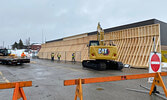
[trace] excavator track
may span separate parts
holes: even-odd
[[[102,71],[107,69],[111,69],[122,70],[124,66],[122,62],[120,62],[109,60],[105,61],[107,60],[85,60],[83,61],[82,62],[82,66],[84,67],[93,69]]]

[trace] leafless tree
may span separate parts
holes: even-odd
[[[25,40],[25,44],[26,46],[30,46],[30,36],[29,38]]]

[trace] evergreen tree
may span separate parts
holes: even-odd
[[[13,51],[16,47],[18,50],[18,43],[16,41],[12,46]]]
[[[24,47],[22,40],[21,39],[19,40],[18,49],[23,49]]]

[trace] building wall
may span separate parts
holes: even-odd
[[[160,33],[161,37],[160,35],[161,39],[161,45],[166,46],[167,46],[167,23],[161,21],[155,20],[155,23],[159,23],[160,25],[160,31],[161,35]]]
[[[105,33],[105,44],[108,45],[112,42],[117,45],[118,49],[118,61],[120,61],[124,63],[125,64],[129,64],[134,67],[148,67],[148,60],[150,52],[153,51],[153,43],[152,38],[155,37],[156,44],[156,48],[157,52],[161,52],[160,37],[160,25],[158,24],[153,24],[151,25],[146,25],[144,26],[131,28],[114,31]],[[72,57],[72,53],[75,53],[76,55],[76,61],[80,61],[89,59],[88,54],[88,49],[87,44],[88,44],[90,40],[96,40],[96,34],[91,34],[84,33],[86,34],[76,35],[78,36],[69,37],[62,39],[58,41],[54,41],[43,44],[42,43],[42,47],[39,53],[38,54],[39,58],[49,59],[52,57],[50,56],[52,52],[55,53],[55,59],[57,59],[56,55],[59,53],[62,57],[61,56],[61,60],[64,60],[71,61]]]
[[[41,49],[41,45],[31,45],[31,50],[40,50]]]
[[[74,38],[74,37],[70,39],[71,38],[67,39],[66,39],[59,41],[43,44],[41,49],[38,55],[39,55],[39,58],[44,58],[49,59],[51,58],[50,55],[52,52],[55,53],[55,59],[57,59],[57,55],[58,53],[61,54],[61,59],[64,60],[71,61],[72,59],[72,53],[76,53],[76,61],[82,61],[84,59],[88,59],[88,50],[87,45],[89,41],[89,40],[96,39],[96,36],[94,35],[88,37],[86,33],[86,37],[85,35],[82,37],[78,38]]]

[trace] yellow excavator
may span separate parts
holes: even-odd
[[[117,52],[117,46],[113,44],[113,43],[108,46],[105,45],[104,40],[104,31],[101,27],[99,22],[98,24],[97,29],[97,40],[93,40],[89,41],[88,49],[89,57],[90,60],[83,60],[82,62],[82,66],[85,67],[94,69],[98,70],[115,69],[121,70],[124,66],[122,62],[119,62],[115,61],[117,58],[118,57]]]

